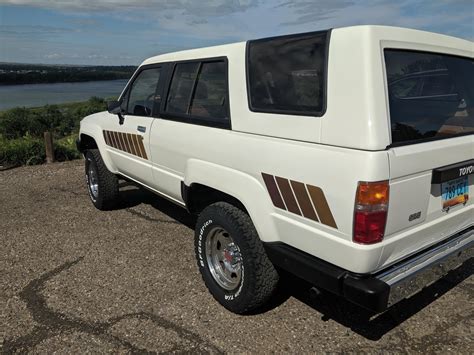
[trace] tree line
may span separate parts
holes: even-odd
[[[129,79],[137,67],[134,66],[59,66],[37,65],[11,64],[0,64],[0,85],[11,85],[28,84],[51,83],[78,82]]]

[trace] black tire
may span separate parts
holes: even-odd
[[[98,149],[92,149],[85,152],[85,169],[87,186],[90,198],[95,207],[100,210],[108,210],[112,209],[117,205],[119,198],[118,180],[117,176],[109,171],[103,161]],[[93,192],[91,186],[91,170],[96,173],[97,189],[98,190]]]
[[[198,217],[195,233],[195,251],[198,265],[203,279],[208,289],[215,299],[228,310],[238,314],[243,314],[258,310],[271,298],[275,291],[279,280],[279,276],[275,268],[266,255],[263,245],[249,216],[237,207],[224,202],[217,202],[204,209]],[[210,269],[207,257],[207,240],[209,233],[216,228],[222,228],[231,236],[233,243],[240,249],[242,273],[238,286],[231,290],[224,289],[215,279]]]

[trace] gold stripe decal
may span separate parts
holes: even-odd
[[[139,148],[137,135],[132,135],[132,141],[134,146],[135,154],[138,156],[142,157],[141,152]]]
[[[112,132],[114,139],[115,143],[114,147],[121,150],[120,146],[119,135],[117,132]]]
[[[116,144],[115,148],[116,148],[123,151],[124,150],[121,143],[120,137],[120,133],[118,132],[113,132],[114,135],[116,140]]]
[[[143,138],[140,134],[138,137],[140,148],[142,152],[142,157],[145,159],[147,159],[147,156],[145,148],[143,142]]]
[[[291,180],[291,185],[295,194],[297,200],[304,217],[311,219],[317,222],[319,221],[316,214],[313,206],[306,190],[305,184],[295,181]]]
[[[301,215],[300,210],[297,203],[288,180],[280,177],[276,176],[276,181],[283,198],[288,211],[289,211],[296,214]]]
[[[122,151],[128,152],[126,148],[125,142],[124,141],[123,134],[122,132],[118,132],[119,139],[120,143],[120,147]]]
[[[268,174],[262,173],[262,176],[273,203],[275,207],[283,209],[286,209],[283,200],[276,184],[274,176]]]
[[[110,138],[110,143],[109,145],[113,147],[116,147],[115,137],[113,132],[107,131],[105,131],[109,134]]]
[[[322,223],[337,229],[337,226],[332,214],[330,208],[326,199],[324,193],[321,188],[317,187],[318,186],[307,185],[308,191],[310,195],[319,217]]]
[[[132,154],[133,154],[131,148],[130,143],[128,139],[128,134],[124,133],[123,133],[124,139],[126,145],[127,151],[128,152]]]
[[[133,137],[134,143],[136,147],[137,155],[141,157],[143,157],[140,147],[139,140],[137,135],[134,135]]]
[[[137,155],[137,153],[133,144],[132,136],[131,134],[127,134],[127,138],[130,146],[130,150],[131,154],[136,155]]]
[[[147,160],[147,156],[143,141],[143,137],[141,135],[121,132],[103,130],[104,139],[107,145],[114,148],[139,157]]]
[[[337,229],[337,225],[333,216],[327,200],[322,189],[319,187],[280,177],[262,173],[262,177],[265,183],[268,192],[275,207],[285,210],[331,227]]]
[[[103,133],[104,139],[107,145],[110,145],[108,139],[108,135],[106,131],[103,131]]]

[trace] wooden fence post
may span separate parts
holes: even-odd
[[[44,132],[45,149],[46,155],[46,163],[52,163],[55,161],[54,154],[53,138],[51,132]]]

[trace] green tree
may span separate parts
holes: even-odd
[[[31,117],[31,113],[28,109],[24,108],[16,108],[6,111],[0,118],[0,134],[4,137],[8,139],[13,139],[22,137],[28,132],[30,128]]]

